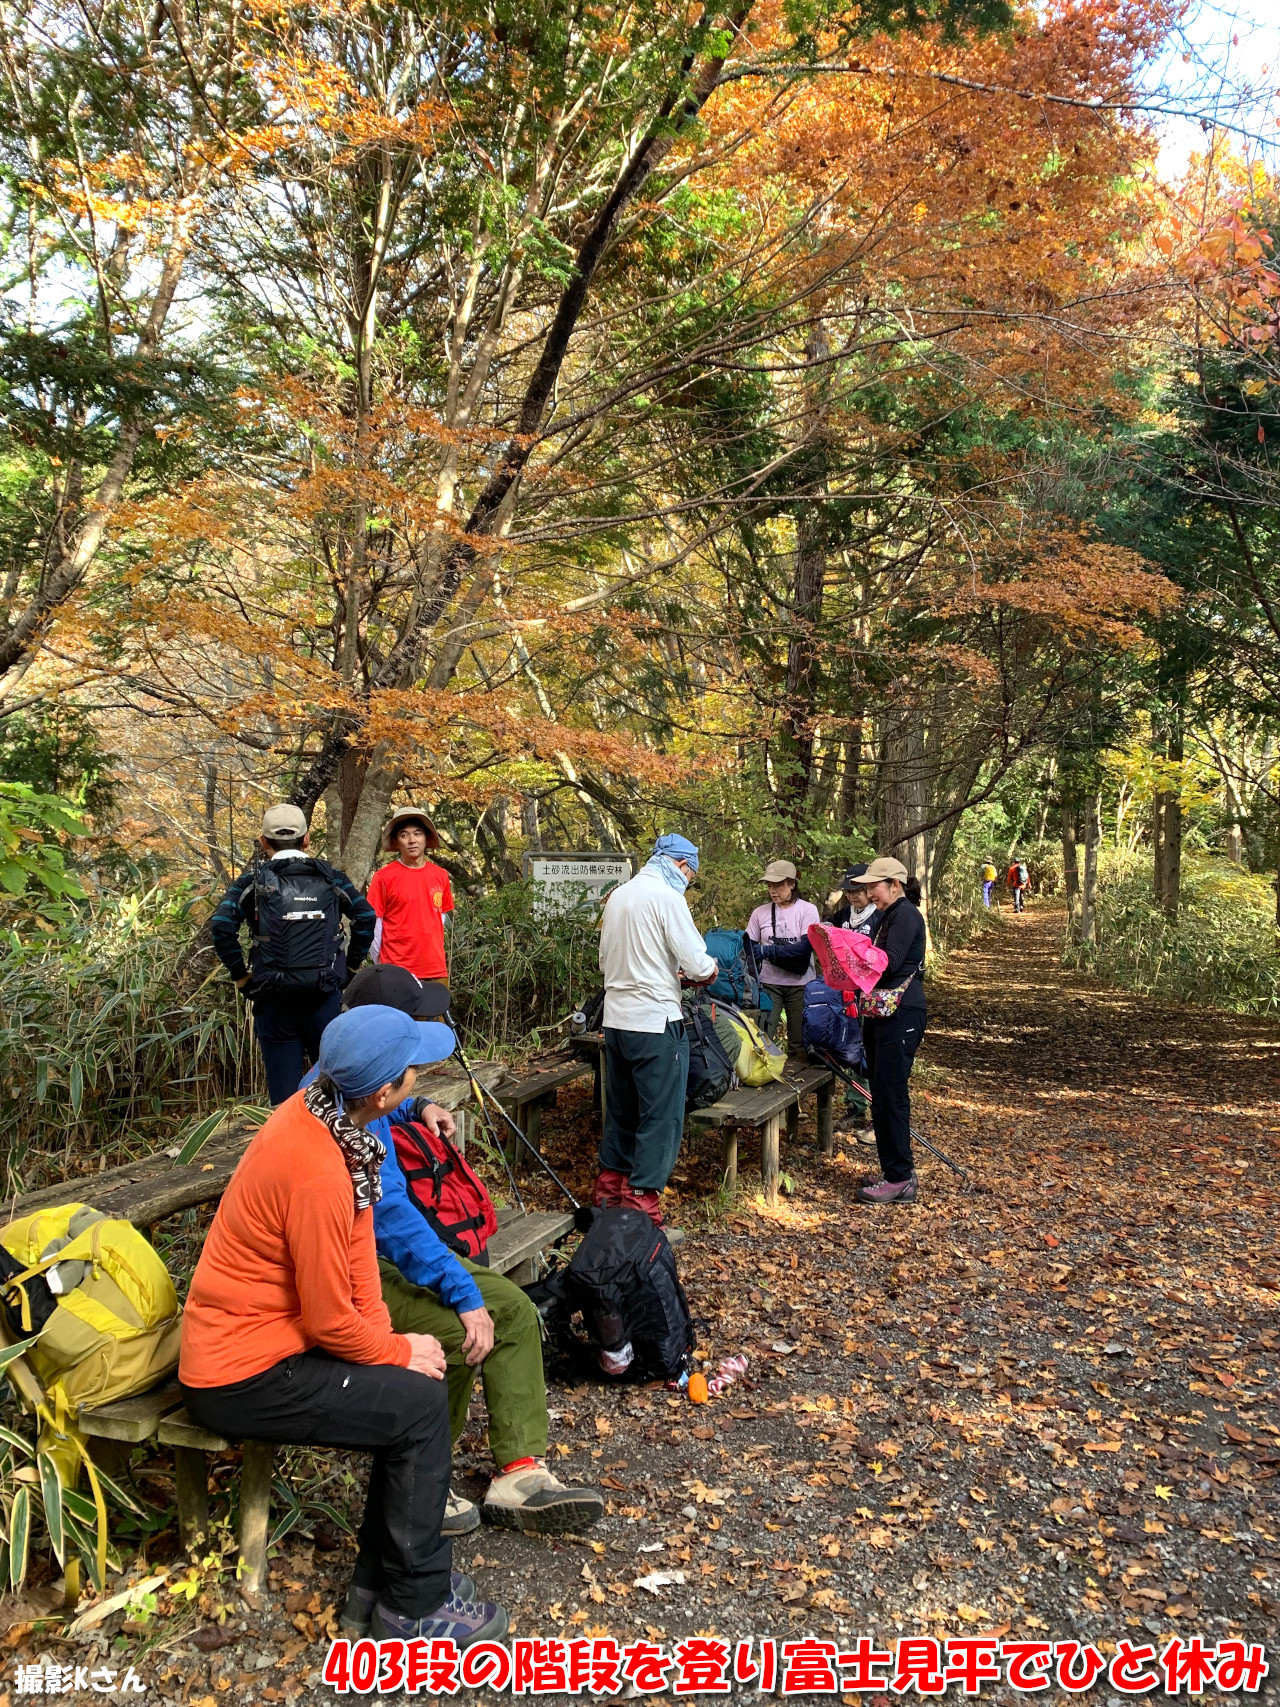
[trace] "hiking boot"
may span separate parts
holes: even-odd
[[[877,1205],[911,1204],[917,1201],[917,1178],[913,1177],[903,1182],[890,1182],[884,1179],[859,1187],[854,1196],[861,1202]]]
[[[634,1190],[628,1182],[621,1206],[635,1209],[647,1215],[656,1227],[665,1228],[661,1207],[661,1194],[655,1190]]]
[[[440,1533],[447,1536],[458,1536],[471,1532],[480,1526],[480,1516],[477,1506],[472,1502],[457,1494],[450,1488],[447,1498],[445,1515]]]
[[[352,1582],[339,1618],[339,1629],[346,1634],[362,1638],[368,1634],[375,1605],[381,1590],[373,1587],[363,1587]],[[451,1597],[461,1600],[472,1600],[476,1589],[474,1579],[464,1573],[451,1573]]]
[[[374,1608],[368,1634],[375,1640],[452,1640],[460,1651],[480,1641],[500,1641],[509,1629],[509,1620],[503,1608],[495,1603],[479,1602],[462,1598],[451,1592],[449,1598],[429,1616],[416,1619],[398,1614],[380,1602]]]
[[[592,1197],[593,1205],[598,1208],[626,1206],[629,1184],[628,1176],[617,1170],[601,1169],[595,1182]]]
[[[482,1515],[486,1522],[502,1528],[541,1533],[577,1532],[588,1528],[600,1518],[604,1509],[603,1497],[597,1489],[588,1487],[569,1487],[561,1483],[540,1461],[529,1467],[512,1470],[493,1479],[483,1504]]]

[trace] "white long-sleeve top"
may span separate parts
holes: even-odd
[[[606,1027],[649,1033],[662,1033],[669,1022],[681,1020],[679,974],[695,980],[710,979],[718,969],[693,921],[685,896],[670,887],[658,873],[645,869],[610,893],[604,908],[598,960],[605,987],[603,1023]]]

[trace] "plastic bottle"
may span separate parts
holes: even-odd
[[[719,1365],[715,1375],[707,1383],[708,1396],[713,1397],[723,1391],[744,1374],[748,1366],[748,1359],[745,1354],[737,1354],[723,1360]]]

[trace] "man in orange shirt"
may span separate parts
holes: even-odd
[[[372,957],[380,963],[404,968],[422,981],[447,980],[447,961],[444,933],[444,915],[452,912],[454,905],[448,874],[442,867],[426,859],[427,850],[439,848],[439,836],[427,815],[413,806],[396,810],[382,835],[382,850],[398,856],[375,873],[366,892],[377,918]]]
[[[179,1374],[188,1410],[202,1426],[230,1436],[368,1450],[374,1454],[355,1570],[342,1624],[381,1639],[452,1639],[459,1647],[503,1636],[509,1624],[499,1605],[475,1602],[472,1579],[450,1574],[451,1546],[441,1533],[450,1473],[450,1433],[443,1347],[430,1334],[395,1334],[381,1294],[372,1216],[386,1151],[367,1126],[412,1092],[418,1064],[444,1059],[455,1047],[451,1030],[381,1006],[364,1006],[334,1018],[323,1034],[315,1083],[282,1102],[251,1143],[224,1194],[195,1271],[184,1316]]]

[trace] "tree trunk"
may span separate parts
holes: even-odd
[[[1098,793],[1092,792],[1085,796],[1083,809],[1084,813],[1085,848],[1083,885],[1080,904],[1080,942],[1093,944],[1096,940],[1096,899],[1098,856],[1101,837],[1101,799]]]
[[[1077,803],[1072,796],[1064,792],[1061,807],[1061,829],[1068,940],[1079,941],[1080,879],[1078,859],[1078,838]]]
[[[861,717],[854,722],[844,743],[844,764],[840,802],[839,827],[842,834],[848,834],[856,820],[860,803],[860,768],[862,753],[863,724]]]

